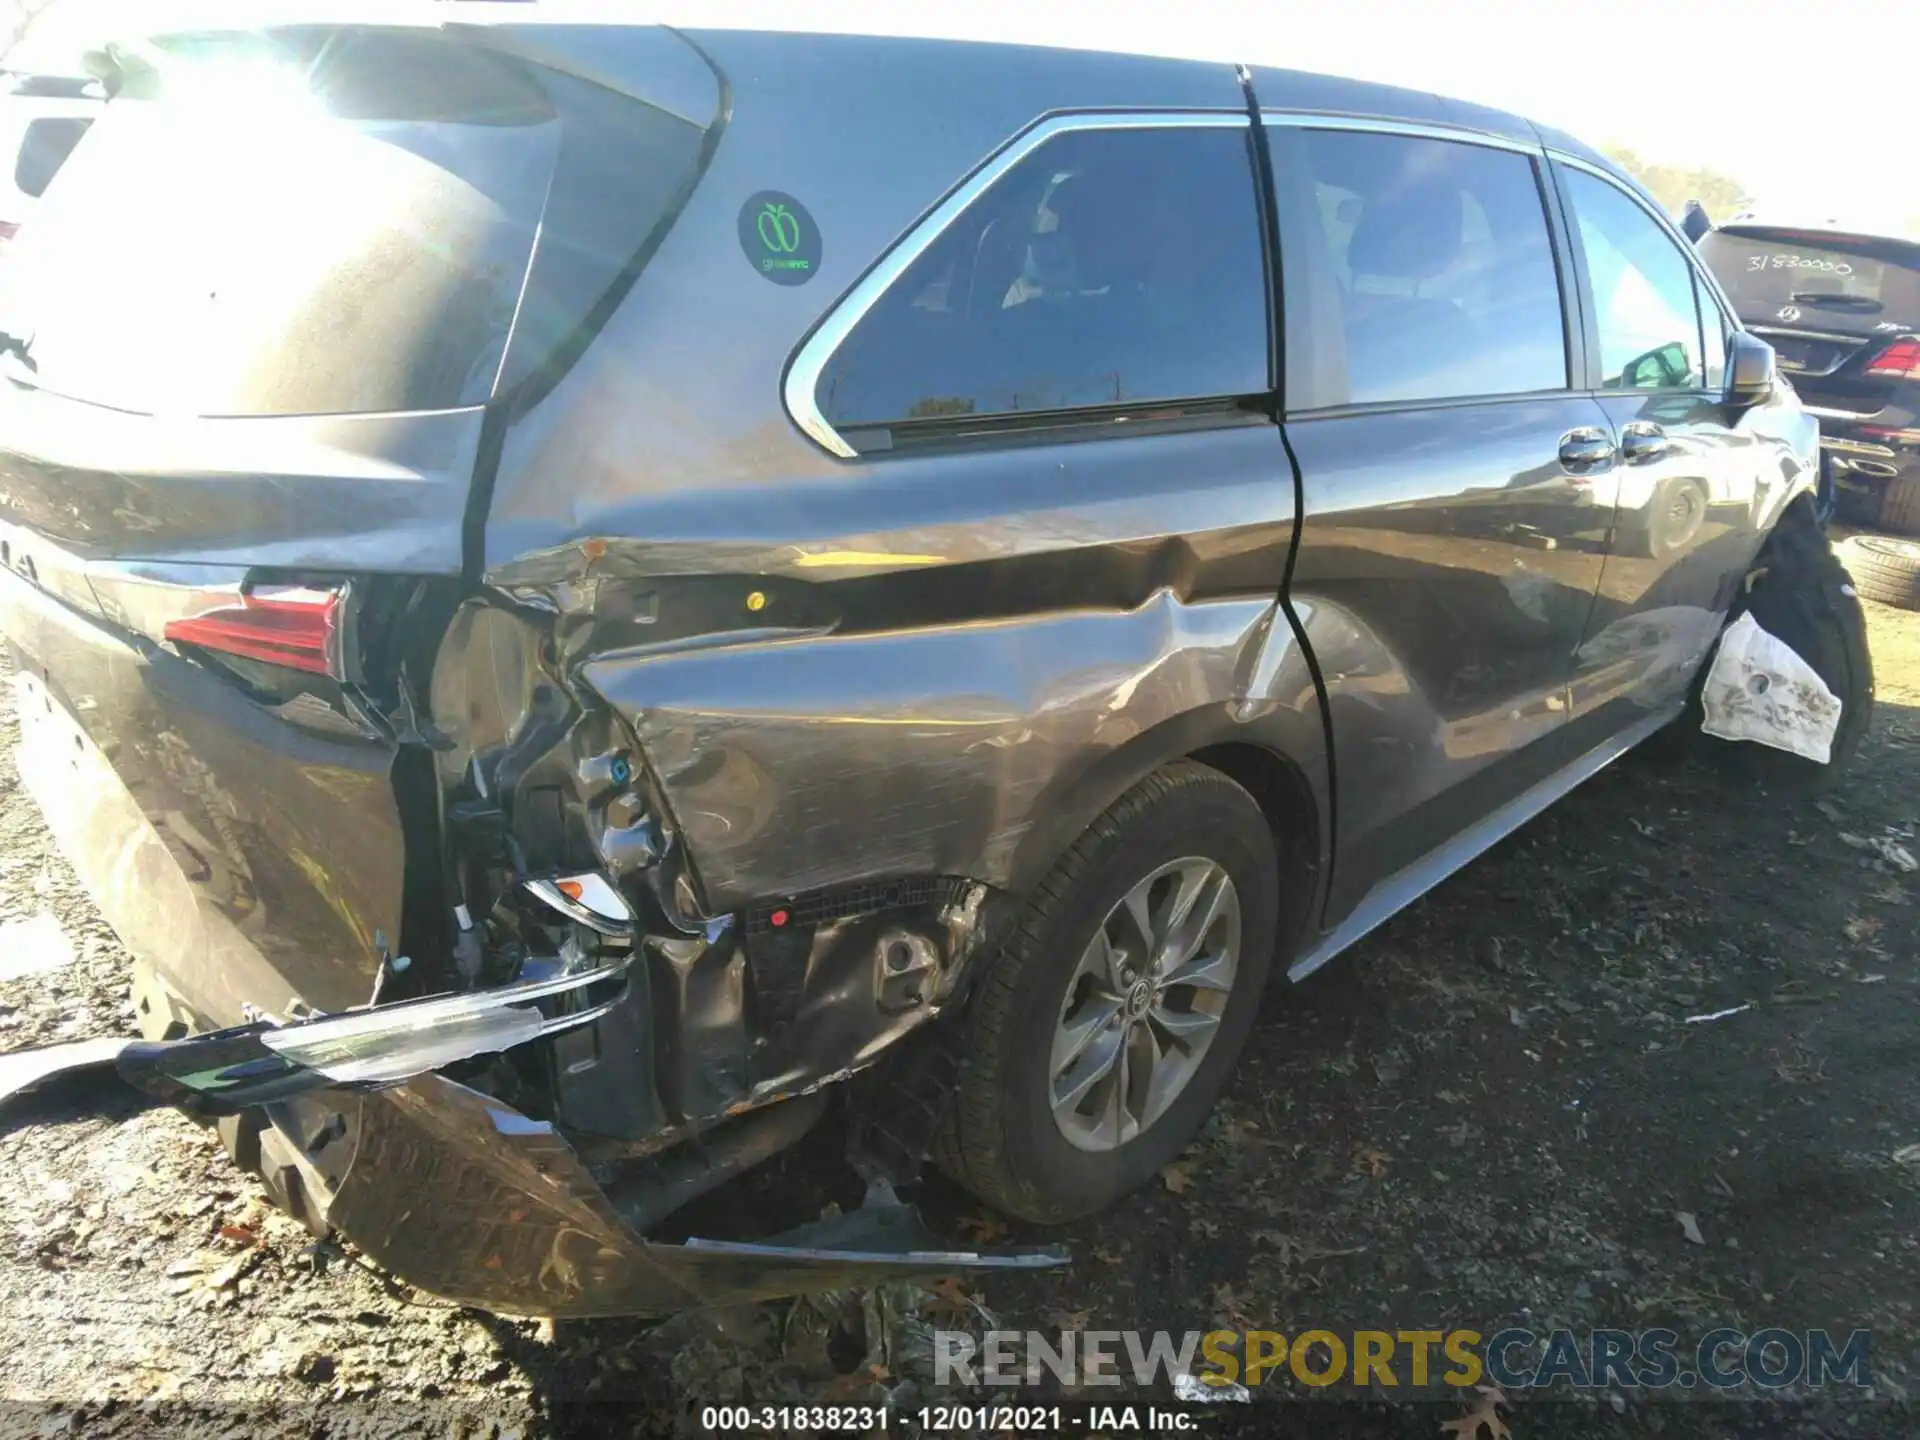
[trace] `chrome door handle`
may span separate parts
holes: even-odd
[[[1596,427],[1578,427],[1561,436],[1558,457],[1562,466],[1569,471],[1582,472],[1604,467],[1612,462],[1616,453],[1613,441],[1606,431]]]
[[[1661,426],[1652,422],[1636,421],[1622,427],[1621,453],[1627,463],[1639,463],[1668,454],[1675,447]]]

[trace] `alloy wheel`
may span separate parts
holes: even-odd
[[[1216,1034],[1237,974],[1241,941],[1241,902],[1226,869],[1204,857],[1187,857],[1159,867],[1130,888],[1097,928],[1067,985],[1049,1058],[1050,1105],[1057,1128],[1068,1142],[1081,1150],[1108,1151],[1132,1141],[1162,1116],[1192,1080]]]

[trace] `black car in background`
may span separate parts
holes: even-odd
[[[1920,534],[1920,235],[1905,237],[1818,226],[1774,225],[1746,214],[1699,237],[1698,251],[1719,280],[1748,329],[1765,337],[1821,428],[1823,466],[1839,504],[1862,520],[1899,533]]]

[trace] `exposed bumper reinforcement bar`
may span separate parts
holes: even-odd
[[[623,997],[627,959],[618,963],[485,990],[437,996],[281,1024],[264,1021],[173,1041],[103,1040],[0,1056],[0,1100],[65,1071],[112,1063],[124,1080],[150,1097],[200,1115],[220,1116],[331,1086],[379,1086],[395,1084],[461,1060],[499,1052],[595,1021]],[[556,1015],[545,1014],[536,1002],[572,996],[582,1002]]]
[[[610,1001],[602,1000],[550,1017],[532,1002],[576,992],[576,1000],[595,1000],[591,987],[623,983],[618,966],[493,990],[427,999],[274,1027],[265,1022],[178,1041],[95,1040],[0,1056],[0,1102],[79,1072],[113,1071],[147,1099],[217,1116],[319,1090],[350,1122],[354,1154],[324,1206],[325,1220],[389,1270],[424,1290],[488,1310],[560,1317],[655,1315],[852,1285],[981,1269],[1034,1269],[1066,1264],[1065,1250],[1055,1247],[987,1253],[938,1249],[908,1206],[878,1205],[758,1243],[695,1239],[676,1245],[650,1243],[626,1221],[556,1128],[432,1071],[455,1060],[501,1050],[592,1019]]]

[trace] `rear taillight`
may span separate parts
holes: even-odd
[[[343,678],[338,645],[338,621],[341,598],[339,592],[291,587],[251,592],[242,596],[238,604],[167,622],[163,632],[166,640],[306,672]]]
[[[1903,338],[1889,345],[1870,361],[1866,367],[1866,374],[1879,378],[1920,380],[1920,338]]]

